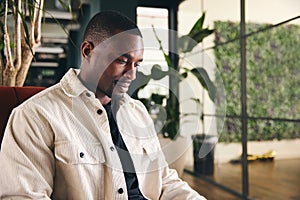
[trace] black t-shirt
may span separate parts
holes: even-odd
[[[132,159],[124,142],[118,128],[117,124],[113,115],[111,107],[111,103],[108,104],[103,106],[106,110],[108,116],[111,133],[112,139],[114,144],[116,148],[121,161],[126,183],[128,196],[128,199],[133,200],[146,200],[140,191],[138,181]]]

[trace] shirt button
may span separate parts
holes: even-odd
[[[98,109],[97,112],[97,114],[101,115],[103,111],[100,109]]]
[[[115,149],[112,145],[110,148],[111,151],[114,151]]]
[[[79,155],[81,159],[82,158],[84,157],[84,153],[82,152],[81,151]]]
[[[91,94],[87,92],[86,95],[87,97],[91,97]]]
[[[123,188],[119,188],[118,191],[119,194],[122,194],[124,192]]]

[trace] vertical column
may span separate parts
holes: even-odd
[[[247,81],[246,70],[246,39],[245,34],[246,36],[245,29],[246,26],[245,21],[245,0],[241,0],[241,9],[240,30],[240,47],[241,69],[241,111],[242,133],[242,151],[243,149],[242,158],[242,188],[243,196],[245,199],[248,197],[249,191],[248,168],[247,151],[247,116],[247,94],[246,85]]]
[[[169,10],[168,20],[169,24],[169,29],[172,31],[169,31],[169,53],[171,61],[172,67],[173,65],[174,70],[178,71],[178,63],[177,44],[177,40],[178,36],[177,32],[178,28],[178,16],[177,18],[178,12],[178,6],[177,4],[173,4],[168,8]],[[176,123],[178,126],[173,128],[175,128],[174,130],[172,127],[172,131],[177,131],[177,135],[178,134],[179,124],[179,104],[178,100],[179,96],[179,82],[178,78],[173,76],[172,78],[170,75],[169,82],[169,98],[167,103],[169,104],[168,107],[173,109],[175,116]]]

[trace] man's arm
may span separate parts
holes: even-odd
[[[53,137],[45,119],[39,114],[38,109],[34,110],[27,106],[22,106],[14,109],[8,121],[4,136],[0,153],[0,199],[13,198],[49,199],[52,192],[54,169],[54,157],[52,152],[51,145],[53,142]]]
[[[177,173],[176,170],[166,167],[163,173],[163,183],[162,181],[163,187],[163,191],[162,195],[160,199],[163,200],[170,200],[168,199],[177,200],[184,200],[182,199],[189,200],[203,200],[207,199],[200,195],[194,190],[184,181],[183,181],[179,178]]]

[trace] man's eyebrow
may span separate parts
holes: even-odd
[[[126,58],[131,60],[132,59],[134,58],[129,54],[125,53],[125,54],[120,55],[123,57],[127,57]],[[138,61],[140,62],[144,61],[143,60],[143,58]]]

